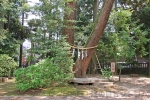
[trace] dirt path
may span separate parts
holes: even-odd
[[[11,97],[13,96],[9,97],[11,96],[7,97],[9,96],[5,97],[0,97],[0,100],[150,100],[150,98],[149,98],[146,96],[122,96],[124,97],[120,96],[114,96],[116,97],[108,96],[95,95],[91,96],[52,96],[54,97],[50,96],[15,96]]]

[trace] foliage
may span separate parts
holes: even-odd
[[[3,29],[0,29],[0,33],[1,31],[0,36],[0,42],[4,39],[6,39],[6,35],[7,31]]]
[[[122,7],[126,8],[125,9],[129,8],[130,9],[134,9],[132,10],[138,11],[142,9],[147,6],[150,6],[150,0],[118,0],[118,1]]]
[[[16,49],[18,46],[18,41],[17,41],[12,37],[11,36],[8,32],[6,35],[7,38],[1,40],[0,43],[0,48],[1,46],[0,50],[0,54],[9,54],[7,55],[12,56],[19,53],[16,51]]]
[[[52,57],[50,58],[45,59],[45,60],[40,62],[36,65],[34,65],[30,66],[25,69],[19,69],[15,72],[17,87],[20,91],[24,91],[30,89],[36,89],[42,87],[46,87],[50,85],[66,85],[68,80],[73,77],[72,69],[73,63],[72,57],[68,55],[70,55],[70,47],[63,37],[62,37],[58,40],[55,39],[53,40],[46,41],[44,45],[42,42],[39,42],[43,44],[43,47],[47,46],[47,48],[46,49],[42,51],[38,51],[38,52],[45,53],[50,52]],[[49,41],[51,44],[52,45],[48,45]],[[50,57],[49,55],[48,57]]]
[[[147,35],[147,31],[143,31],[142,28],[142,24],[138,25],[137,26],[138,20],[137,22],[133,22],[131,17],[132,13],[130,10],[126,10],[120,9],[117,11],[113,11],[111,14],[109,22],[105,31],[105,33],[102,37],[102,39],[99,44],[98,51],[99,53],[100,51],[103,55],[100,56],[105,56],[105,59],[107,59],[107,61],[111,61],[109,60],[113,58],[117,61],[121,59],[123,59],[126,61],[133,61],[135,56],[138,55],[142,55],[140,56],[147,55],[147,53],[144,46],[148,41],[146,37]]]
[[[15,71],[16,80],[17,88],[21,91],[25,91],[29,89],[37,89],[41,87],[55,86],[62,85],[66,85],[68,80],[70,79],[72,75],[71,74],[69,71],[70,67],[67,68],[69,69],[62,68],[57,66],[53,63],[53,59],[48,58],[40,62],[35,65],[30,66],[26,68],[21,68]]]
[[[31,43],[32,41],[32,46],[30,52],[33,54],[38,54],[44,56],[42,57],[46,57],[50,56],[53,57],[53,52],[50,51],[52,48],[53,43],[58,43],[54,41],[56,41],[61,37],[63,25],[63,17],[64,11],[60,9],[65,9],[64,0],[54,1],[55,0],[51,1],[40,0],[41,4],[41,5],[36,6],[36,11],[39,15],[40,14],[41,19],[37,20],[31,20],[29,23],[30,28],[34,31],[31,35],[30,37]]]
[[[30,36],[31,43],[32,45],[30,50],[28,51],[31,53],[31,57],[28,58],[34,58],[33,55],[36,54],[42,58],[42,57],[47,59],[42,62],[41,63],[41,64],[30,66],[27,69],[30,69],[30,67],[36,68],[40,68],[38,69],[42,72],[38,72],[41,76],[39,77],[38,75],[34,75],[34,77],[30,78],[29,79],[29,84],[24,84],[24,82],[19,82],[20,79],[18,79],[18,85],[17,85],[19,90],[23,91],[34,88],[38,88],[47,86],[52,85],[63,85],[67,83],[67,80],[73,77],[72,70],[71,66],[72,68],[73,61],[70,55],[70,49],[71,49],[67,42],[66,42],[64,37],[62,37],[63,20],[64,10],[65,9],[64,0],[54,1],[55,0],[51,1],[40,0],[40,5],[36,6],[37,13],[40,14],[41,19],[36,19],[32,20],[28,23],[32,32],[32,34]],[[34,83],[33,79],[34,80],[38,78],[41,82]],[[21,74],[17,74],[19,71],[15,74],[18,76]],[[28,72],[34,73],[29,70]],[[28,80],[25,79],[25,81],[28,81]],[[46,57],[50,57],[52,58],[48,58]],[[24,70],[26,71],[26,69],[23,69]],[[30,60],[33,61],[33,59]]]
[[[0,12],[0,54],[7,54],[12,57],[13,56],[17,56],[18,54],[18,49],[17,51],[18,45],[23,41],[19,41],[22,40],[28,37],[29,31],[26,27],[22,26],[21,22],[20,24],[20,20],[19,16],[24,12],[22,11],[27,11],[29,7],[26,2],[26,0],[1,0],[0,3],[0,9],[1,7]]]
[[[111,74],[112,76],[112,71],[111,73],[110,69],[109,69],[103,68],[105,69],[101,69],[102,74],[102,78],[105,78],[110,79]]]
[[[6,35],[7,31],[3,29],[4,22],[5,24],[7,21],[5,17],[7,10],[10,10],[12,5],[12,3],[11,3],[7,0],[3,1],[0,1],[0,8],[1,6],[0,13],[0,41],[6,38],[5,33]]]
[[[148,7],[150,6],[146,7],[143,9],[142,9],[136,13],[135,12],[136,18],[139,18],[141,20],[137,23],[139,24],[143,24],[142,29],[143,31],[147,31],[149,33],[146,35],[147,41],[150,41],[149,36],[150,38],[150,22],[147,20],[150,20],[150,7]],[[148,53],[149,48],[150,47],[146,45],[148,45],[148,42],[147,44],[143,46],[147,51]],[[135,17],[134,15],[133,17]],[[143,34],[142,33],[142,35],[143,35]],[[150,54],[150,53],[149,52],[149,54]]]
[[[111,14],[109,22],[110,20],[110,24],[114,24],[115,26],[115,31],[118,31],[116,32],[121,31],[125,30],[125,31],[129,30],[129,25],[131,21],[131,17],[132,13],[130,10],[126,10],[120,9],[117,11],[113,11]]]
[[[123,65],[117,64],[117,69],[123,70],[122,69],[125,67]]]
[[[10,77],[11,76],[11,72],[15,70],[17,66],[17,64],[14,60],[14,59],[5,54],[0,54],[0,77]]]
[[[52,70],[53,71],[54,71],[53,68],[55,67],[52,63],[51,61],[46,61],[45,60],[42,64],[30,66],[26,68],[21,68],[16,70],[14,74],[16,78],[16,83],[17,87],[20,91],[24,91],[30,89],[34,89],[38,88],[43,87],[46,85],[47,85],[49,84],[45,82],[51,82],[50,77],[51,73],[47,74],[49,73],[46,73]],[[43,63],[45,63],[46,66],[42,66],[44,65]],[[52,69],[50,70],[48,69]]]
[[[52,45],[51,53],[52,52],[53,52],[53,56],[54,62],[56,65],[65,70],[67,69],[64,69],[68,67],[68,66],[72,67],[73,65],[73,61],[71,56],[68,55],[71,55],[70,49],[71,49],[69,45],[65,40],[65,39],[62,38],[62,39],[57,42],[57,43]]]
[[[29,37],[30,29],[29,31],[28,27],[22,25],[24,24],[23,19],[26,13],[29,12],[30,8],[29,3],[28,5],[27,0],[16,0],[13,2],[13,6],[11,11],[12,12],[7,15],[8,16],[14,16],[9,18],[10,19],[9,22],[9,32],[12,33],[14,38],[18,40],[23,40]],[[21,23],[20,21],[21,18]]]
[[[139,22],[145,24],[142,26],[146,29],[148,29],[150,26],[150,22],[147,20],[150,20],[150,7],[145,7],[145,8],[138,12],[137,15],[140,20],[141,21]]]
[[[85,1],[81,0],[78,0],[77,4],[78,3],[77,11],[78,15],[77,16],[77,20],[81,21],[76,24],[80,27],[84,26],[84,27],[90,23],[88,22],[92,22],[93,10],[93,5],[94,1],[92,0],[83,0]]]
[[[92,16],[93,18],[93,9],[94,1],[92,0],[78,0],[77,5],[78,5],[77,8],[77,21],[76,25],[78,28],[77,30],[76,28],[75,40],[74,40],[76,45],[83,45],[81,46],[85,45],[86,41],[88,40],[88,36],[89,36],[94,26],[93,20]]]

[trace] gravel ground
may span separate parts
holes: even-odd
[[[22,96],[8,97],[9,96],[5,97],[0,97],[0,100],[150,100],[150,98],[149,98],[146,96],[117,96],[113,97],[109,96],[93,95],[94,96],[56,96],[52,97],[46,96]]]

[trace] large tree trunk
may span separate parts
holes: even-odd
[[[149,67],[148,70],[149,70],[148,73],[149,77],[150,75],[150,41],[149,43],[149,56],[148,67]],[[149,34],[149,40],[150,38],[150,32]]]
[[[114,57],[115,65],[117,65],[117,59],[116,54],[117,50],[116,52],[116,46],[114,46]],[[118,0],[115,0],[115,9],[117,12],[117,6]],[[118,74],[118,66],[114,67],[116,68],[115,71],[116,74]],[[117,29],[115,28],[116,33],[115,31],[116,35],[117,33]]]
[[[22,58],[23,48],[23,44],[21,42],[20,46],[20,50],[19,61],[19,68],[23,67],[22,64]],[[22,27],[24,24],[24,10],[22,13]],[[22,37],[21,36],[21,38],[22,38]]]
[[[98,1],[100,0],[94,0],[93,8],[94,6],[93,11],[93,22],[95,22],[97,17],[98,11]],[[92,56],[91,64],[90,68],[92,69],[91,74],[95,74],[96,72],[97,63],[95,55]]]
[[[76,15],[76,8],[77,4],[76,1],[71,1],[73,2],[67,2],[65,5],[73,11],[69,13],[66,13],[64,17],[65,24],[64,22],[65,27],[64,27],[62,32],[64,36],[65,34],[66,38],[67,36],[66,41],[71,45],[75,44],[74,43],[74,35],[75,29],[72,27],[75,25]]]
[[[105,3],[104,8],[103,6],[102,11],[100,17],[99,16],[98,21],[92,35],[89,40],[88,45],[87,43],[86,48],[91,47],[97,46],[101,36],[102,36],[102,34],[106,26],[110,13],[111,10],[113,6],[114,0],[107,0]],[[86,73],[88,66],[89,63],[92,57],[94,52],[97,49],[95,48],[91,49],[88,49],[87,52],[88,56],[82,60],[81,59],[77,59],[76,63],[74,67],[75,77],[86,77]]]

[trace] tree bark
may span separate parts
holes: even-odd
[[[63,35],[67,36],[66,37],[66,41],[71,45],[75,44],[74,43],[74,34],[75,30],[73,26],[75,25],[76,15],[76,8],[77,4],[76,1],[71,1],[73,2],[67,2],[65,5],[72,10],[72,12],[68,14],[68,13],[65,14],[64,19],[65,23],[64,21],[64,26],[65,26],[62,31]]]
[[[93,8],[94,6],[93,11],[93,21],[95,21],[98,13],[98,5],[99,7],[98,2],[100,0],[94,0]]]
[[[93,7],[94,5],[93,12],[93,22],[97,21],[96,20],[96,19],[98,12],[98,1],[100,0],[94,0],[94,4]],[[97,73],[96,72],[97,63],[95,55],[92,56],[91,65],[91,69],[92,69],[91,73],[93,74]]]
[[[110,13],[111,10],[113,6],[113,4],[115,0],[107,0],[105,3],[104,8],[103,6],[102,11],[100,17],[99,16],[98,21],[92,35],[91,36],[88,43],[87,42],[86,48],[91,47],[97,46],[101,36],[102,36],[102,34],[106,26]],[[91,48],[93,49],[88,49],[87,52],[88,56],[82,60],[81,59],[77,59],[76,63],[74,67],[75,77],[82,78],[86,77],[86,73],[88,66],[89,63],[92,57],[94,52],[97,49],[95,48]]]
[[[148,70],[149,70],[148,73],[149,77],[150,75],[150,42],[148,43],[149,45],[149,54],[148,67],[149,67]],[[150,38],[150,32],[149,34],[149,40]]]
[[[20,46],[20,50],[19,61],[19,68],[23,67],[22,66],[22,58],[23,48],[23,44],[21,42]],[[24,24],[24,10],[22,13],[22,27]],[[22,40],[22,37],[21,38]]]

